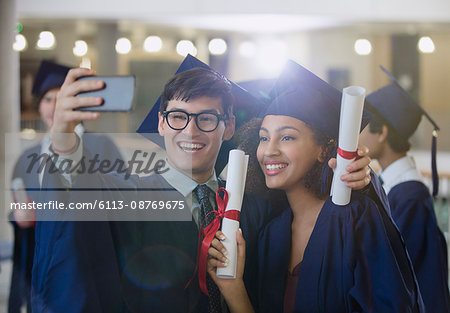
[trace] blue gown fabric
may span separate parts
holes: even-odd
[[[119,295],[118,290],[110,290],[110,294],[103,294],[100,290],[118,280],[118,271],[116,263],[109,261],[116,256],[111,251],[113,244],[111,234],[111,224],[107,222],[39,221],[39,217],[35,227],[35,243],[31,285],[31,296],[32,312],[117,312],[118,303],[115,299]],[[84,145],[99,155],[100,159],[121,159],[120,153],[112,140],[105,136],[84,132],[83,137]],[[43,181],[42,190],[30,190],[38,195],[37,201],[43,201],[58,200],[50,188],[59,188],[64,185],[57,179],[57,175],[49,175],[46,171]],[[37,185],[26,186],[33,189],[40,186],[36,179]],[[69,198],[71,194],[68,190],[64,195]],[[34,169],[32,173],[37,173]]]
[[[8,304],[8,313],[17,313],[21,312],[21,308],[25,303],[27,306],[27,312],[31,312],[30,299],[31,277],[33,263],[35,242],[35,227],[23,228],[19,227],[11,214],[11,221],[14,231],[13,267]],[[26,150],[19,158],[15,165],[12,178],[22,178],[25,187],[39,187],[39,177],[37,174],[31,175],[27,173],[27,169],[25,165],[28,164],[27,160],[27,156],[35,153],[39,154],[42,146],[38,144]],[[34,191],[27,192],[27,196],[33,200],[38,200],[38,193]]]
[[[332,203],[330,197],[325,203],[320,213],[304,253],[297,286],[294,312],[424,312],[423,304],[412,269],[401,238],[387,211],[379,207],[369,198],[358,193],[353,193],[351,202],[345,206],[337,206]],[[254,304],[258,312],[282,312],[284,290],[290,252],[292,213],[291,209],[287,209],[268,224],[260,236],[258,251],[258,285],[257,298]]]
[[[195,220],[182,222],[141,221],[131,222],[92,222],[93,226],[101,224],[106,226],[101,228],[79,229],[82,234],[74,235],[77,230],[77,222],[55,222],[54,233],[40,231],[37,235],[39,239],[33,275],[34,297],[34,312],[207,312],[208,298],[200,291],[197,278],[185,289],[187,283],[193,274],[196,260],[198,231]],[[102,187],[102,192],[92,192],[92,199],[83,199],[83,201],[131,199],[136,201],[143,200],[151,200],[139,189],[173,189],[162,176],[157,174],[140,178],[134,174],[127,180],[119,174],[95,175],[78,175],[72,188]],[[251,196],[244,196],[241,217],[241,228],[247,243],[247,254],[254,259],[257,252],[258,235],[263,227],[274,215],[268,202]],[[253,278],[257,276],[256,267],[249,265],[246,269],[245,279],[251,290],[257,290],[256,282]],[[58,186],[59,175],[49,175],[46,182],[51,186]],[[49,188],[43,194],[43,198],[49,199],[55,196]],[[183,200],[182,195],[175,191],[174,200]],[[71,201],[74,193],[67,192],[67,201]],[[127,190],[127,196],[121,194],[121,190]]]
[[[388,198],[391,206],[392,216],[400,231],[403,237],[417,277],[418,282],[425,306],[427,312],[445,313],[450,311],[450,302],[448,286],[448,272],[447,249],[445,239],[438,226],[434,210],[433,201],[427,188],[424,184],[418,181],[408,181],[395,186],[389,191]]]

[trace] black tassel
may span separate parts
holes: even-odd
[[[437,143],[437,131],[435,130],[433,131],[432,142],[432,147],[431,164],[432,172],[433,192],[433,196],[437,196],[439,189],[439,179],[437,169],[436,159]]]

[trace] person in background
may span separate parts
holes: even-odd
[[[15,211],[11,220],[14,230],[14,239],[13,268],[11,281],[10,294],[8,302],[8,313],[21,313],[21,308],[25,303],[27,306],[27,312],[31,312],[30,301],[30,295],[31,277],[34,253],[35,241],[35,215],[33,211],[29,211],[24,213],[20,211]],[[34,81],[32,92],[36,98],[37,106],[41,119],[48,131],[52,124],[56,99],[56,95],[63,82],[66,75],[71,68],[47,61],[42,61]],[[37,171],[27,172],[28,159],[29,155],[47,153],[50,141],[48,134],[45,135],[41,142],[28,149],[21,154],[15,165],[12,177],[13,197],[16,202],[37,200],[38,196],[38,190],[41,186],[42,182],[42,174],[38,175]],[[19,189],[22,189],[22,194],[25,195],[25,199],[20,199],[20,193]]]
[[[241,233],[237,233],[238,259],[236,279],[220,279],[215,274],[216,266],[224,266],[223,245],[216,239],[210,249],[209,272],[220,289],[232,312],[283,312],[287,313],[298,312],[423,312],[423,304],[414,274],[400,235],[387,210],[362,193],[354,192],[348,205],[334,205],[330,196],[332,172],[328,170],[327,161],[336,153],[341,99],[341,93],[301,66],[291,60],[276,82],[273,99],[266,112],[259,128],[259,144],[256,155],[268,188],[282,190],[289,204],[282,213],[267,224],[259,236],[257,258],[245,254],[245,243]],[[244,256],[246,265],[258,268],[257,302],[253,301],[253,309],[246,292],[253,293],[250,286],[244,285],[242,278]],[[248,151],[251,157],[255,158],[255,151]]]
[[[43,59],[35,77],[32,92],[37,101],[40,117],[46,128],[46,132],[41,142],[23,152],[16,163],[12,177],[13,198],[17,202],[27,202],[38,201],[43,183],[44,171],[39,171],[39,162],[34,163],[30,168],[32,156],[41,156],[49,153],[50,141],[48,132],[53,124],[55,107],[57,95],[70,68],[66,66],[49,61]],[[36,215],[34,210],[14,210],[11,222],[14,228],[14,241],[13,268],[8,306],[8,312],[13,313],[20,312],[22,306],[27,303],[27,312],[31,312],[30,294],[35,245],[35,228],[40,229],[49,236],[56,236],[62,234],[64,224],[51,222],[40,222],[35,220]],[[75,126],[75,132],[84,139],[89,146],[103,157],[114,158],[121,158],[121,154],[113,141],[106,136],[91,134],[85,131],[84,126],[80,123]],[[94,228],[102,226],[97,225],[77,223],[78,227],[82,228],[86,235]],[[54,233],[55,228],[60,230]],[[72,255],[73,260],[77,257]]]
[[[366,98],[376,110],[369,124],[360,135],[360,142],[370,148],[369,155],[378,161],[381,167],[379,175],[390,204],[392,216],[400,231],[406,244],[407,250],[412,261],[427,312],[450,312],[450,302],[448,284],[448,266],[446,242],[437,222],[432,197],[421,176],[415,164],[413,157],[407,154],[410,149],[409,140],[417,128],[424,114],[433,127],[433,141],[436,141],[438,126],[410,94],[402,88],[392,74],[382,68],[392,81],[387,85],[369,94]],[[433,168],[434,196],[438,190],[435,164],[436,144],[433,142],[432,160]]]

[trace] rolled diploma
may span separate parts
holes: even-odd
[[[228,202],[225,210],[241,210],[245,186],[248,162],[249,156],[244,154],[244,152],[240,150],[231,150],[229,154],[229,159],[227,173],[226,189],[228,194]],[[239,228],[239,222],[225,217],[222,222],[222,231],[226,237],[226,238],[222,243],[228,251],[227,257],[230,263],[225,267],[217,268],[216,275],[221,278],[227,278],[231,279],[236,277],[237,250],[236,237],[236,233]]]
[[[339,135],[339,141],[338,139],[339,148],[345,151],[354,152],[357,150],[363,108],[365,96],[365,90],[363,87],[355,86],[351,86],[343,89],[340,118]],[[347,173],[346,166],[352,162],[355,158],[349,159],[344,159],[338,152],[337,159],[337,165],[334,174],[331,191],[332,199],[332,203],[339,205],[345,205],[350,202],[351,192],[351,188],[347,187],[345,183],[341,181],[340,176]]]

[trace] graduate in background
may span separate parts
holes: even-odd
[[[27,302],[27,311],[31,313],[30,296],[30,289],[32,281],[32,273],[51,271],[45,267],[36,265],[33,270],[33,265],[35,253],[35,233],[40,234],[42,247],[51,246],[59,241],[63,234],[68,237],[74,237],[83,242],[96,238],[94,234],[98,229],[109,228],[106,223],[65,223],[35,221],[35,212],[27,209],[26,213],[15,210],[12,223],[15,236],[13,262],[13,269],[8,307],[8,313],[20,312],[22,305]],[[50,139],[47,132],[41,142],[23,152],[16,163],[12,178],[13,194],[15,201],[22,202],[18,191],[14,191],[14,186],[20,186],[21,192],[26,192],[26,202],[39,201],[43,182],[44,171],[39,171],[40,162],[32,162],[33,156],[49,155]],[[53,124],[54,113],[57,95],[70,68],[56,63],[44,60],[42,61],[35,78],[32,92],[37,98],[38,110],[48,132]],[[87,133],[81,123],[75,127],[76,133],[102,158],[121,158],[120,152],[112,140],[106,136]],[[83,273],[71,271],[70,265],[80,261],[81,252],[74,249],[71,245],[66,243],[65,253],[48,253],[43,256],[50,260],[59,259],[58,268],[67,270],[59,279],[74,277],[82,277]],[[106,259],[101,258],[97,260],[93,257],[94,261],[86,261],[85,271]],[[52,286],[51,290],[47,291],[48,296],[59,290],[58,286]],[[54,267],[52,274],[56,274]],[[85,246],[84,251],[89,249]]]
[[[27,303],[27,311],[31,313],[30,300],[30,295],[31,277],[34,254],[35,242],[35,216],[34,211],[27,211],[25,214],[20,211],[15,211],[11,222],[14,228],[14,243],[13,268],[8,306],[8,313],[19,313],[23,304]],[[32,91],[37,100],[38,109],[41,119],[44,123],[47,131],[51,127],[53,120],[53,115],[57,92],[62,84],[67,73],[71,68],[47,61],[43,61],[34,80]],[[37,201],[39,193],[38,191],[42,184],[43,173],[40,174],[36,171],[27,172],[30,155],[48,153],[48,149],[50,142],[48,134],[46,134],[40,143],[28,149],[22,153],[15,165],[12,178],[13,192],[13,197],[16,202],[22,201],[17,190],[14,190],[14,186],[22,188],[35,189],[33,190],[26,190],[26,201]]]
[[[381,167],[380,178],[389,200],[392,216],[400,231],[406,244],[409,255],[412,261],[427,312],[450,312],[450,307],[448,280],[447,249],[445,239],[438,226],[434,210],[433,200],[416,166],[413,158],[407,154],[410,148],[409,139],[417,128],[423,114],[434,127],[433,141],[437,135],[438,126],[410,95],[401,87],[393,76],[386,70],[382,68],[391,79],[391,83],[371,93],[367,98],[377,111],[373,118],[361,134],[360,142],[369,147],[371,157],[378,160]],[[436,150],[432,151],[434,194],[438,192],[435,159]],[[437,146],[433,143],[433,150]]]
[[[259,236],[257,259],[247,256],[246,267],[252,265],[258,269],[258,281],[257,302],[253,301],[254,310],[261,312],[423,312],[423,304],[412,267],[399,233],[386,209],[378,205],[368,197],[360,193],[352,193],[351,203],[342,207],[332,203],[329,196],[332,174],[325,162],[335,154],[338,131],[341,93],[296,63],[290,61],[275,85],[274,99],[266,112],[260,128],[257,157],[269,188],[283,190],[289,205],[280,215],[269,222]],[[245,243],[243,237],[238,233],[238,267],[236,279],[218,279],[215,275],[215,266],[225,266],[226,256],[221,253],[223,246],[215,239],[210,250],[209,271],[225,298],[232,312],[252,312],[252,307],[246,293],[250,288],[243,285],[242,277]]]

